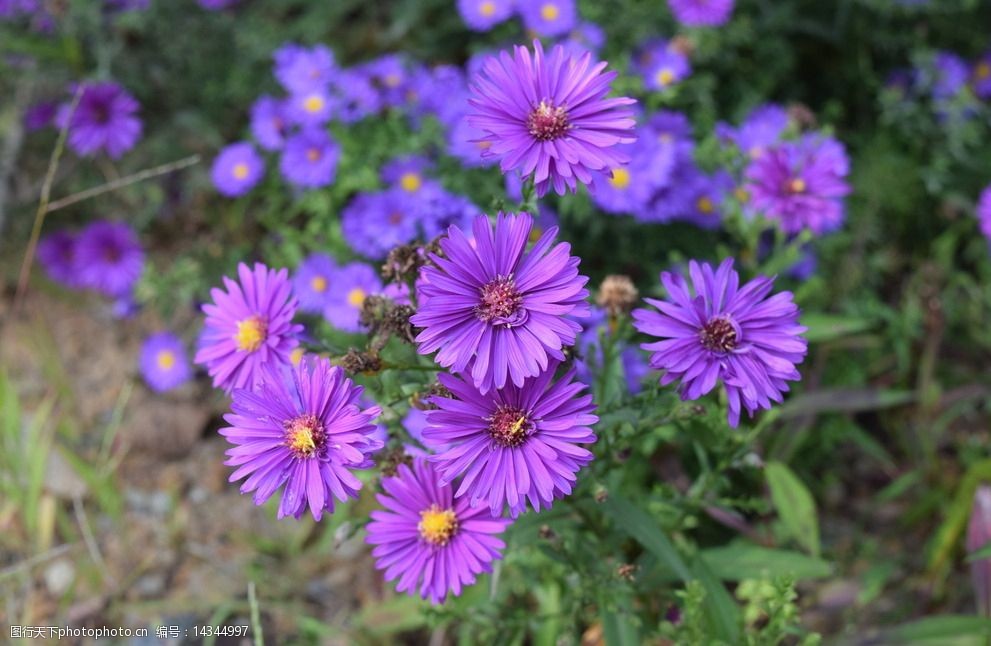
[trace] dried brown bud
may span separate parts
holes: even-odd
[[[429,401],[435,397],[452,398],[452,394],[450,390],[438,382],[434,382],[425,391],[419,392],[414,394],[411,400],[411,405],[420,410],[433,410],[438,407]]]
[[[690,38],[684,35],[676,35],[670,40],[669,47],[675,51],[686,57],[691,58],[695,50],[695,44]]]
[[[383,331],[396,336],[406,343],[413,344],[415,337],[414,327],[410,322],[410,318],[415,312],[414,308],[409,305],[393,305],[386,312],[382,325]]]
[[[608,491],[605,489],[600,487],[595,491],[594,496],[594,500],[598,503],[602,504],[608,500]]]
[[[629,277],[624,275],[609,275],[602,282],[599,288],[596,301],[598,305],[606,309],[610,317],[615,317],[628,312],[634,307],[637,302],[639,292]]]
[[[409,244],[397,246],[389,252],[381,271],[383,277],[387,282],[405,283],[416,279],[419,269],[425,262],[422,243],[414,242]]]
[[[789,105],[787,109],[789,120],[796,125],[803,131],[816,129],[817,125],[817,120],[815,115],[811,109],[804,104],[796,102]]]
[[[359,321],[361,325],[369,329],[374,334],[381,326],[392,306],[392,301],[388,297],[380,295],[369,295],[363,301],[361,310],[359,314]]]
[[[411,456],[406,453],[402,448],[394,448],[388,450],[380,462],[382,474],[386,476],[394,476],[397,472],[399,466],[404,464],[411,465],[413,460]]]
[[[556,538],[556,534],[549,525],[545,524],[540,526],[538,533],[539,537],[545,540],[552,540]]]
[[[634,564],[622,564],[617,568],[616,573],[619,578],[630,582],[634,581],[636,572],[638,568],[638,566]]]
[[[355,375],[360,373],[369,374],[374,374],[381,370],[382,366],[381,360],[376,353],[364,351],[359,351],[352,347],[340,360],[340,365],[348,375]]]

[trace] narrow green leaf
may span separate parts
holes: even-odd
[[[962,615],[946,615],[927,618],[901,625],[886,632],[887,643],[898,643],[903,644],[924,642],[938,640],[937,643],[946,644],[948,640],[966,637],[991,637],[991,619],[981,617]]]
[[[713,573],[702,558],[696,557],[692,563],[693,574],[706,590],[705,605],[705,613],[714,636],[729,644],[737,644],[740,640],[740,633],[742,622],[738,606],[723,584]]]
[[[689,569],[664,531],[649,515],[619,495],[611,493],[604,505],[606,512],[612,517],[616,524],[650,551],[667,567],[672,571],[683,581],[689,580],[692,576]]]
[[[637,626],[631,619],[633,613],[629,606],[629,599],[622,599],[620,608],[616,608],[617,599],[612,598],[606,599],[604,594],[599,603],[599,612],[603,630],[604,641],[607,646],[638,646],[641,642]]]
[[[798,477],[783,463],[773,461],[766,464],[765,474],[773,503],[789,535],[814,556],[818,556],[820,551],[819,530],[815,504],[811,494]]]
[[[787,575],[799,580],[815,579],[828,576],[833,572],[829,562],[818,558],[808,556],[797,551],[772,549],[741,542],[737,542],[730,545],[703,550],[700,555],[716,577],[725,581],[741,581],[747,579],[759,579],[766,575]]]
[[[971,562],[991,558],[991,540],[977,550],[971,553],[967,556],[966,561]]]
[[[808,329],[804,336],[810,343],[825,342],[870,330],[874,325],[872,321],[860,318],[823,314],[807,314],[802,317],[801,321]]]

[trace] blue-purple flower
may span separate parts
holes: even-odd
[[[169,332],[161,332],[148,336],[142,345],[139,360],[139,365],[143,378],[150,389],[156,392],[165,392],[173,389],[188,381],[192,373],[185,347],[180,338]]]
[[[570,244],[554,244],[558,228],[552,226],[530,250],[526,250],[533,223],[529,214],[516,215],[499,214],[494,227],[483,214],[474,219],[471,241],[459,227],[451,226],[440,244],[444,257],[431,254],[432,265],[423,267],[417,291],[420,307],[410,321],[422,329],[416,338],[421,355],[437,352],[436,362],[458,373],[470,373],[472,382],[484,392],[502,388],[509,382],[522,386],[524,380],[546,371],[552,359],[564,360],[562,349],[573,344],[581,326],[565,317],[587,315],[587,278],[578,273],[579,259],[570,255]]]
[[[250,389],[260,381],[266,370],[289,365],[291,352],[298,344],[297,337],[303,326],[291,323],[299,302],[292,294],[287,269],[273,270],[258,262],[253,269],[241,262],[238,267],[239,282],[223,277],[225,289],[214,288],[210,291],[213,302],[201,307],[206,315],[205,325],[194,360],[196,364],[205,366],[214,386],[229,392],[235,389]]]
[[[382,284],[376,271],[367,264],[356,262],[339,267],[332,277],[333,288],[330,293],[324,311],[324,317],[335,327],[348,332],[358,332],[362,330],[359,319],[366,297],[382,292]]]
[[[49,277],[54,281],[66,287],[75,288],[80,286],[80,279],[76,257],[77,236],[67,231],[57,231],[44,236],[39,242],[37,248],[37,258]]]
[[[383,259],[393,247],[410,242],[417,237],[419,220],[426,205],[423,201],[412,197],[401,187],[385,191],[358,194],[341,213],[341,227],[343,236],[353,250],[369,258],[376,259]]]
[[[692,27],[707,26],[719,26],[728,21],[732,13],[734,5],[734,0],[668,0],[668,4],[677,21],[683,25]]]
[[[126,223],[98,220],[92,222],[81,231],[76,241],[74,253],[74,263],[80,285],[96,290],[110,297],[119,298],[129,295],[140,276],[144,265],[144,254],[137,236],[133,229]]]
[[[329,185],[334,181],[340,150],[338,144],[325,132],[319,129],[311,128],[299,132],[287,138],[280,161],[280,169],[283,175],[290,183],[303,188],[317,188]]]
[[[596,437],[590,426],[597,422],[591,395],[581,393],[586,385],[573,381],[574,370],[554,381],[557,363],[552,361],[544,372],[520,385],[508,384],[503,388],[482,393],[473,384],[442,372],[437,379],[451,392],[452,397],[435,397],[430,400],[438,409],[427,411],[428,428],[423,433],[428,443],[449,444],[449,448],[429,458],[435,465],[444,485],[462,477],[455,493],[456,498],[467,497],[472,506],[486,504],[494,516],[501,514],[507,505],[514,516],[525,510],[527,503],[536,511],[549,507],[555,499],[571,493],[579,470],[593,459],[592,453],[582,445],[595,443]]]
[[[577,59],[568,57],[559,45],[546,58],[540,41],[534,41],[534,54],[524,47],[516,47],[512,57],[505,51],[485,62],[483,72],[474,79],[471,124],[487,133],[480,141],[492,144],[482,155],[499,158],[503,173],[518,169],[524,178],[533,177],[538,195],[543,196],[552,186],[559,195],[576,189],[577,183],[591,184],[593,172],[619,167],[627,161],[615,146],[634,141],[632,131],[635,121],[629,106],[636,102],[629,98],[605,98],[616,72],[603,72],[606,63],[593,64],[589,54]]]
[[[366,541],[375,547],[372,552],[377,568],[385,571],[385,581],[397,580],[396,591],[420,596],[436,604],[443,603],[449,594],[459,596],[463,587],[475,584],[477,575],[491,571],[493,561],[501,559],[505,543],[498,537],[511,522],[493,514],[485,507],[471,507],[465,498],[454,500],[451,484],[441,484],[435,468],[422,458],[415,458],[412,466],[400,465],[395,476],[383,477],[382,484],[385,493],[376,495],[384,509],[371,512],[372,521],[368,524]]]
[[[801,379],[796,365],[802,362],[807,351],[807,343],[801,335],[806,329],[798,323],[799,311],[789,291],[770,296],[774,280],[759,276],[740,287],[732,259],[725,259],[715,271],[708,263],[689,262],[691,288],[681,275],[661,273],[661,281],[667,293],[667,300],[645,299],[658,310],[638,309],[633,312],[635,327],[642,333],[661,339],[641,346],[651,353],[651,367],[664,371],[659,383],[666,385],[678,381],[682,400],[695,400],[708,393],[721,381],[725,388],[729,405],[728,419],[731,426],[737,426],[742,409],[752,416],[758,409],[768,409],[789,390],[787,382]]]
[[[369,456],[383,445],[373,437],[376,428],[372,421],[382,412],[377,406],[361,409],[358,403],[363,390],[346,377],[342,369],[324,358],[304,357],[297,368],[270,369],[254,390],[237,389],[233,392],[232,412],[223,418],[230,426],[219,431],[234,446],[228,450],[225,464],[237,468],[230,477],[231,483],[244,478],[241,493],[254,492],[253,501],[259,506],[283,487],[277,516],[301,518],[308,510],[318,522],[325,511],[334,512],[334,499],[343,502],[356,497],[363,483],[351,472],[373,466]]]
[[[219,193],[228,197],[238,197],[248,192],[260,181],[265,171],[265,163],[252,144],[247,142],[236,142],[225,147],[214,160],[211,171],[212,180]]]
[[[252,106],[250,113],[250,126],[253,137],[263,149],[271,151],[280,150],[284,143],[287,131],[288,117],[284,100],[268,96],[261,96]]]
[[[102,151],[112,158],[117,159],[133,147],[141,137],[143,126],[137,115],[140,106],[134,97],[118,84],[111,82],[88,82],[83,85],[78,103],[69,120],[70,104],[63,104],[56,118],[56,125],[61,128],[68,122],[68,147],[81,156],[88,157]]]
[[[320,45],[311,48],[307,48],[294,44],[285,44],[274,53],[275,66],[274,73],[276,78],[289,93],[305,93],[314,89],[323,89],[329,86],[337,70],[332,50]]]
[[[522,0],[519,9],[525,28],[539,36],[549,37],[560,36],[574,28],[578,20],[578,14],[575,0]]]
[[[777,144],[783,135],[789,124],[789,116],[786,109],[776,104],[765,104],[754,109],[737,129],[723,123],[717,124],[717,133],[721,139],[732,143],[744,154],[753,159],[758,157],[767,149]]]
[[[981,232],[991,245],[991,185],[988,185],[982,192],[977,205],[976,212]]]
[[[467,26],[474,31],[488,31],[497,24],[506,20],[513,14],[515,7],[515,0],[458,0],[457,5],[459,13]]]
[[[314,253],[303,260],[299,265],[296,272],[293,276],[293,291],[299,302],[299,310],[310,313],[321,314],[328,303],[333,285],[333,278],[338,269],[337,265],[330,256],[320,253]]]

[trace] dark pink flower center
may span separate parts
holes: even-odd
[[[526,412],[519,408],[511,406],[501,406],[488,418],[489,424],[489,434],[498,446],[510,448],[520,446],[534,432],[535,424],[529,420]]]
[[[707,349],[714,352],[730,352],[736,348],[738,340],[736,327],[728,317],[722,316],[718,316],[709,320],[703,327],[700,332],[700,336],[701,344]]]
[[[484,322],[505,323],[509,325],[521,308],[523,297],[516,289],[515,282],[512,277],[499,276],[480,288],[480,300],[474,311],[477,317]]]
[[[327,434],[321,422],[313,414],[305,414],[285,421],[283,425],[285,432],[285,444],[296,458],[311,458],[320,453],[327,443]]]
[[[570,127],[565,107],[555,107],[544,99],[527,117],[527,127],[530,134],[538,140],[543,141],[555,140],[566,135]]]

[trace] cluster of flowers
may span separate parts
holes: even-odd
[[[889,89],[895,92],[902,98],[915,98],[928,97],[935,103],[938,112],[948,110],[948,104],[965,92],[970,91],[978,98],[986,100],[991,98],[991,48],[975,60],[968,61],[954,52],[943,50],[934,52],[914,68],[898,69],[890,73],[886,84]]]
[[[554,37],[561,36],[574,29],[578,23],[578,12],[575,0],[457,0],[458,11],[466,25],[472,30],[484,32],[518,14],[526,31],[542,37]],[[685,26],[696,27],[721,25],[728,20],[733,10],[734,0],[668,0],[668,5],[676,20]]]
[[[57,26],[57,11],[52,9],[58,5],[53,5],[42,0],[0,0],[0,22],[27,22],[34,31],[45,34],[55,33]],[[102,0],[101,8],[105,12],[110,14],[134,11],[143,11],[149,8],[152,0]],[[232,7],[240,2],[240,0],[196,0],[200,7],[209,11],[217,11]]]

